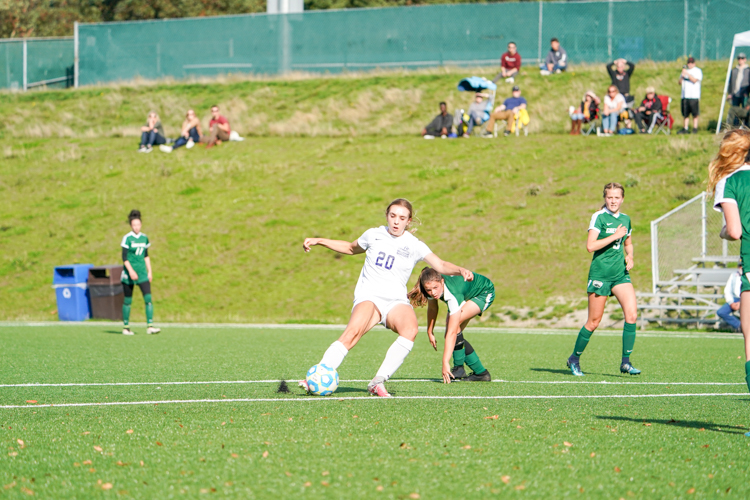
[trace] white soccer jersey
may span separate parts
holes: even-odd
[[[404,232],[400,237],[393,237],[384,226],[367,230],[358,240],[358,245],[366,251],[366,258],[355,291],[355,301],[359,298],[370,296],[392,300],[406,299],[407,287],[407,282],[416,264],[432,252],[427,245],[408,232]]]

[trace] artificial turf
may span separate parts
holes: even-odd
[[[252,328],[167,326],[159,336],[122,337],[116,325],[91,323],[86,325],[0,326],[4,361],[0,370],[0,439],[5,449],[0,459],[0,495],[22,497],[32,493],[44,498],[134,497],[139,498],[185,498],[218,495],[239,498],[478,498],[515,495],[542,497],[652,498],[745,497],[750,493],[748,484],[747,389],[743,382],[742,338],[725,334],[639,333],[632,362],[644,372],[639,378],[619,375],[620,333],[596,332],[582,360],[585,379],[574,379],[564,367],[575,338],[574,331],[467,329],[466,334],[497,382],[443,384],[429,380],[440,376],[440,359],[421,332],[414,349],[388,386],[396,398],[389,400],[370,398],[365,391],[394,335],[378,327],[364,338],[340,367],[341,387],[331,398],[306,397],[294,383],[340,333],[339,328]],[[139,385],[16,386],[26,384],[144,383]],[[290,393],[277,393],[278,383],[258,380],[290,380]],[[73,403],[104,403],[96,406],[59,406]],[[148,401],[152,403],[131,405],[103,404]],[[207,382],[175,385],[169,382]]]

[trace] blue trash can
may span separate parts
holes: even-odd
[[[55,267],[54,272],[53,283],[56,293],[58,316],[60,321],[83,321],[91,318],[90,299],[87,282],[89,269],[94,266],[90,264],[75,264]]]

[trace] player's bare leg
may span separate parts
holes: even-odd
[[[620,370],[624,374],[637,375],[642,372],[635,368],[630,362],[630,356],[633,350],[636,336],[637,306],[637,301],[633,285],[630,283],[622,283],[612,288],[612,292],[619,302],[622,308],[624,316],[623,339],[622,360]]]
[[[320,362],[330,368],[337,370],[344,360],[350,349],[354,347],[361,338],[367,332],[380,322],[381,318],[379,311],[373,302],[365,301],[356,305],[353,309],[348,323],[342,335],[325,352]],[[300,380],[299,385],[306,390],[308,390],[307,384],[305,380]]]
[[[368,391],[372,394],[381,397],[391,397],[384,386],[384,382],[390,378],[401,365],[412,349],[418,330],[417,318],[412,307],[404,304],[396,305],[388,314],[386,325],[390,329],[400,335],[389,349],[384,360],[375,377],[368,386]]]

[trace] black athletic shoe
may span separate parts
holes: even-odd
[[[684,128],[677,132],[678,135],[690,134],[690,131],[688,129],[684,129]]]
[[[489,370],[485,370],[482,374],[476,375],[478,374],[473,373],[461,381],[479,381],[490,382],[491,380],[491,376]]]
[[[451,371],[452,375],[453,375],[454,379],[463,379],[467,377],[467,373],[466,373],[463,365],[459,366],[454,366]]]

